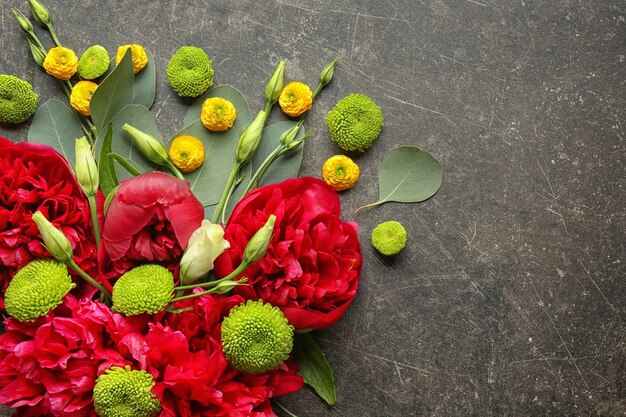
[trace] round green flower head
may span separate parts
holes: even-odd
[[[253,301],[248,299],[247,303],[234,307],[223,321],[222,326],[222,346],[224,354],[229,363],[242,372],[253,374],[259,374],[278,367],[288,358],[293,346],[293,326],[289,325],[287,320],[279,309],[269,304],[263,304],[263,300]]]
[[[4,74],[0,74],[0,123],[17,124],[23,122],[32,116],[36,109],[38,99],[38,95],[33,92],[31,84],[14,76]]]
[[[131,370],[130,365],[124,368],[114,367],[107,370],[97,378],[93,391],[94,407],[99,417],[155,417],[160,410],[160,402],[151,391],[155,384],[152,375],[145,371]]]
[[[17,272],[11,281],[5,293],[5,305],[8,314],[20,321],[24,322],[33,321],[45,315],[62,303],[64,297],[75,285],[68,274],[68,270],[66,265],[54,259],[32,261]]]
[[[113,304],[112,309],[127,316],[143,314],[155,314],[165,309],[171,300],[173,295],[174,285],[174,280],[171,272],[163,266],[151,264],[136,267],[125,273],[118,279],[113,288],[112,298]]]
[[[405,248],[407,241],[407,233],[405,228],[398,221],[388,221],[378,225],[372,232],[372,244],[381,254],[389,256],[398,254],[400,252]]]
[[[207,55],[201,48],[190,46],[183,46],[173,55],[168,64],[166,72],[169,82],[173,90],[182,97],[197,97],[206,91],[213,83],[213,77],[214,73],[211,61]]]
[[[369,148],[379,135],[383,125],[383,118],[381,110],[369,97],[361,94],[351,94],[340,100],[330,112],[326,115],[326,122],[330,132],[332,140],[336,142],[342,149],[349,151],[359,150],[363,152],[367,148]]]
[[[106,49],[99,45],[95,45],[88,48],[81,57],[78,63],[78,72],[81,77],[88,80],[93,80],[105,74],[109,67],[110,63],[110,58]]]

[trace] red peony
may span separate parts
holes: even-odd
[[[97,276],[96,261],[96,250],[91,225],[89,205],[72,172],[65,159],[51,147],[34,143],[23,143],[15,144],[0,137],[0,291],[4,291],[14,273],[35,258],[51,257],[41,244],[39,231],[32,219],[32,214],[38,210],[68,237],[74,250],[74,258],[79,266],[94,276]]]
[[[122,180],[106,214],[102,236],[105,249],[110,259],[118,265],[118,271],[123,272],[136,261],[158,262],[167,265],[178,263],[192,233],[200,226],[204,216],[204,207],[191,192],[189,183],[162,172],[148,172],[131,179]],[[119,268],[119,264],[125,265]]]
[[[123,366],[131,363],[115,350],[105,332],[108,327],[111,332],[125,320],[120,316],[112,313],[105,305],[88,300],[78,301],[69,294],[60,307],[33,323],[23,323],[9,317],[5,322],[5,333],[0,336],[0,403],[17,409],[17,416],[95,417],[92,401],[92,392],[97,376],[112,366]],[[124,327],[133,327],[125,322]]]
[[[249,286],[237,286],[234,291],[248,299],[262,299],[280,308],[293,326],[298,329],[319,329],[327,327],[336,322],[349,306],[355,295],[360,275],[362,258],[356,223],[341,221],[338,195],[321,180],[309,177],[289,179],[278,184],[268,185],[253,191],[236,205],[225,230],[225,238],[230,242],[231,248],[216,259],[214,272],[221,277],[226,276],[240,264],[246,244],[258,229],[263,226],[272,213],[277,217],[272,241],[265,257],[249,267],[240,275],[247,277]]]
[[[302,377],[296,374],[297,366],[288,362],[277,369],[260,375],[244,375],[228,365],[221,349],[221,322],[232,307],[244,301],[240,296],[207,296],[181,303],[176,307],[192,308],[180,314],[160,314],[152,318],[148,316],[125,317],[113,312],[103,304],[89,300],[78,301],[69,295],[62,306],[34,323],[21,323],[12,318],[6,319],[6,332],[0,336],[0,403],[17,409],[17,416],[96,417],[93,405],[92,393],[97,377],[112,366],[129,366],[151,372],[155,381],[154,391],[162,406],[159,417],[275,417],[269,400],[274,397],[294,392],[303,386]]]

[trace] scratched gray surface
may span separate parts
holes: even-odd
[[[382,108],[386,123],[380,139],[367,154],[356,156],[364,177],[354,190],[341,194],[345,218],[359,221],[365,260],[359,295],[345,317],[335,327],[318,335],[335,373],[338,393],[337,405],[329,409],[307,388],[280,401],[297,416],[626,416],[624,220],[625,42],[625,7],[622,1],[450,0],[251,1],[173,2],[165,5],[145,0],[103,2],[89,1],[59,1],[51,6],[61,38],[79,52],[97,42],[112,50],[120,43],[141,43],[152,51],[158,64],[159,90],[153,111],[166,138],[180,128],[187,106],[167,87],[164,71],[168,58],[181,44],[201,45],[215,61],[216,82],[237,85],[256,112],[262,105],[262,84],[280,58],[287,60],[287,77],[315,84],[318,71],[335,56],[342,56],[333,84],[320,97],[307,122],[317,135],[307,143],[302,174],[319,175],[321,162],[339,150],[330,140],[322,118],[338,99],[354,91],[370,95]],[[385,153],[401,144],[421,146],[440,158],[445,168],[444,186],[432,200],[418,205],[389,204],[354,214],[354,209],[377,198],[377,165]],[[10,13],[10,5],[26,10],[25,2],[1,2],[0,72],[18,75],[32,82],[42,98],[61,97],[51,82],[32,62]],[[394,218],[408,226],[410,239],[406,252],[392,261],[375,255],[368,238],[376,223]],[[26,138],[27,124],[15,129],[0,128],[0,133],[16,141]]]

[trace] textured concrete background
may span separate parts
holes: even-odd
[[[365,261],[359,296],[338,325],[317,335],[335,372],[338,394],[337,406],[329,409],[307,388],[280,401],[298,416],[626,416],[626,329],[624,249],[624,164],[626,51],[624,2],[613,0],[359,0],[160,2],[143,0],[98,2],[49,1],[62,41],[79,52],[96,42],[113,51],[121,43],[141,43],[153,52],[158,65],[158,97],[153,109],[165,138],[180,129],[187,106],[167,86],[164,71],[168,59],[179,46],[189,44],[203,47],[213,59],[217,83],[232,83],[248,98],[253,113],[262,107],[263,83],[280,59],[286,59],[288,78],[315,84],[319,70],[337,55],[342,57],[334,83],[321,94],[307,122],[316,134],[307,144],[302,175],[319,175],[322,161],[339,151],[329,138],[322,118],[339,99],[351,92],[367,93],[383,108],[385,130],[371,151],[356,157],[364,176],[356,188],[341,195],[345,218],[359,221]],[[444,186],[432,200],[414,205],[389,204],[354,214],[354,208],[377,199],[377,164],[388,151],[401,144],[421,146],[442,160],[445,172]],[[0,71],[31,80],[43,100],[61,96],[53,82],[34,65],[10,12],[11,5],[28,11],[25,1],[1,2]],[[375,255],[368,238],[378,222],[395,218],[408,226],[411,241],[403,254],[392,261]],[[0,134],[16,141],[25,139],[29,123],[14,129],[0,128]]]

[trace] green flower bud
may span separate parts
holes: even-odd
[[[18,10],[16,8],[12,8],[12,11],[18,24],[21,30],[30,35],[33,33],[33,27],[29,19],[25,16]]]
[[[76,176],[79,183],[87,196],[92,196],[96,195],[99,185],[99,172],[89,143],[85,137],[76,140],[75,148],[76,164]]]
[[[46,53],[29,39],[27,39],[34,61],[41,67],[43,67],[43,63],[45,59],[46,55]]]
[[[287,145],[292,142],[297,135],[300,129],[302,123],[300,122],[295,125],[295,126],[288,130],[283,133],[280,138],[280,145],[284,145],[283,146]]]
[[[284,68],[285,62],[281,60],[279,64],[272,77],[268,81],[266,86],[265,95],[266,101],[272,103],[276,102],[280,95],[284,86]]]
[[[99,45],[93,45],[85,51],[79,60],[77,70],[79,75],[86,80],[93,80],[105,74],[110,65],[110,59],[107,50],[103,47]]]
[[[18,271],[11,281],[5,293],[5,305],[8,314],[20,321],[24,322],[33,321],[40,317],[42,317],[62,303],[64,297],[75,285],[68,274],[67,266],[60,262],[50,259],[32,261]]]
[[[279,309],[269,304],[264,304],[262,300],[254,301],[249,299],[246,304],[242,304],[231,309],[228,317],[223,320],[222,327],[222,346],[224,355],[231,365],[243,372],[253,374],[259,374],[278,367],[288,358],[293,346],[293,328]]]
[[[71,244],[63,232],[50,223],[40,211],[38,211],[32,215],[33,221],[37,224],[40,234],[43,240],[44,245],[50,254],[61,262],[68,262],[72,261],[73,252]]]
[[[246,245],[243,256],[243,264],[249,265],[261,259],[266,253],[270,243],[276,219],[276,216],[272,214],[269,217],[265,225],[259,229]]]
[[[331,62],[327,67],[323,69],[320,75],[319,81],[320,85],[319,89],[323,88],[326,85],[332,80],[334,73],[334,69],[336,65],[340,58],[337,58]]]
[[[161,141],[153,136],[143,132],[136,128],[128,124],[124,124],[122,128],[131,138],[134,144],[145,157],[152,162],[159,165],[167,165],[169,160],[168,154]]]
[[[263,128],[268,114],[264,111],[260,111],[256,117],[248,127],[244,131],[238,141],[236,152],[236,161],[239,163],[245,163],[251,159],[259,146],[263,131]]]
[[[161,409],[160,402],[152,391],[155,383],[152,375],[146,371],[132,370],[128,365],[123,368],[115,366],[107,370],[99,376],[93,389],[93,400],[96,413],[101,417],[155,417]]]
[[[398,221],[388,221],[378,225],[373,231],[371,237],[373,246],[382,254],[388,256],[397,254],[405,248],[407,240],[407,233],[405,228]]]
[[[44,27],[51,24],[51,17],[49,12],[46,7],[41,4],[38,0],[29,0],[29,5],[34,19],[38,23]]]
[[[113,305],[112,309],[128,316],[143,314],[155,314],[165,309],[170,302],[173,296],[174,286],[174,280],[171,272],[163,266],[151,264],[147,264],[136,267],[125,273],[118,279],[113,288],[112,299]]]

